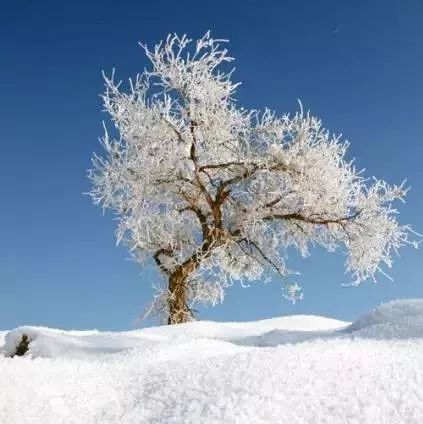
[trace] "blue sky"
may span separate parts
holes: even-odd
[[[92,152],[100,150],[98,139],[102,132],[101,121],[108,118],[101,111],[100,93],[103,87],[101,72],[117,67],[117,75],[124,80],[142,70],[147,63],[137,43],[141,41],[151,45],[171,32],[185,33],[197,38],[210,28],[214,36],[231,39],[230,50],[236,61],[234,78],[243,83],[239,91],[240,103],[251,108],[271,107],[280,113],[296,110],[298,97],[304,106],[323,119],[326,127],[351,141],[350,154],[369,176],[375,175],[396,184],[406,178],[412,187],[406,205],[399,205],[402,220],[423,233],[423,138],[423,4],[420,0],[396,1],[266,1],[129,1],[0,1],[0,116],[1,128],[0,180],[1,194],[0,227],[0,329],[26,324],[71,328],[124,329],[142,325],[136,320],[151,297],[150,283],[157,278],[154,269],[144,270],[128,259],[125,249],[115,247],[113,216],[102,214],[83,193],[90,189],[86,174]],[[306,299],[294,306],[282,299],[280,284],[258,285],[247,289],[231,287],[223,305],[200,310],[202,319],[229,320],[248,320],[295,313],[321,314],[349,320],[385,300],[408,297],[423,297],[421,270],[422,252],[409,248],[402,251],[391,272],[394,283],[381,276],[377,285],[366,283],[358,288],[343,288],[340,284],[349,280],[343,270],[343,255],[316,251],[307,259],[292,258],[291,267],[300,271]]]

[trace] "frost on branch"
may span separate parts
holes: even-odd
[[[102,142],[105,152],[104,156],[94,156],[90,177],[93,183],[91,194],[95,203],[115,211],[119,219],[118,240],[124,242],[138,261],[153,259],[166,283],[156,297],[155,308],[169,316],[169,323],[185,321],[190,318],[193,305],[199,302],[214,304],[223,300],[225,288],[237,280],[244,284],[266,278],[271,270],[284,281],[287,274],[286,255],[287,248],[295,248],[305,257],[311,246],[320,245],[332,252],[340,246],[346,255],[346,269],[351,273],[353,284],[357,284],[392,264],[392,252],[409,243],[410,227],[397,224],[397,212],[391,204],[397,199],[403,200],[406,190],[403,186],[390,186],[380,180],[367,181],[345,157],[348,144],[322,127],[320,120],[301,110],[294,115],[277,116],[270,109],[260,113],[239,108],[235,100],[236,83],[232,82],[227,66],[233,60],[222,46],[226,40],[214,40],[209,33],[195,43],[186,37],[170,36],[151,50],[143,46],[152,67],[131,81],[126,91],[111,77],[105,76],[104,107],[113,121],[117,138],[111,137],[106,130]],[[300,286],[286,285],[285,296],[293,300],[301,298]]]

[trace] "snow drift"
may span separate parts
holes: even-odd
[[[20,327],[5,334],[5,345],[2,350],[6,356],[12,356],[23,335],[26,334],[30,340],[30,350],[27,355],[32,358],[40,357],[57,358],[85,358],[100,355],[121,352],[133,349],[151,349],[157,345],[177,344],[198,339],[213,339],[241,344],[252,337],[260,338],[264,334],[275,329],[278,329],[293,336],[303,334],[315,334],[316,330],[324,329],[328,330],[347,326],[345,322],[317,316],[290,316],[253,322],[231,323],[199,321],[182,325],[147,328],[142,330],[122,332],[76,331],[66,331],[41,327],[34,327],[28,326]]]
[[[382,305],[361,317],[345,329],[345,333],[361,337],[381,339],[398,339],[423,338],[423,299],[412,299],[408,300],[403,300],[393,301]]]
[[[388,303],[363,316],[352,324],[320,317],[304,316],[285,317],[248,323],[199,322],[169,327],[159,327],[125,332],[65,331],[36,327],[22,327],[6,333],[3,355],[11,354],[24,332],[31,340],[29,352],[23,358],[10,358],[0,355],[0,422],[57,424],[166,423],[295,423],[419,424],[423,423],[423,299]]]

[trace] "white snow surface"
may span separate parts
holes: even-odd
[[[290,423],[423,424],[423,300],[403,300],[382,305],[351,324],[323,317],[309,316],[292,316],[245,323],[198,322],[168,327],[157,327],[125,332],[67,331],[38,327],[21,327],[0,335],[0,423],[84,424],[147,423]],[[23,357],[8,358],[25,332],[31,340],[29,352]]]

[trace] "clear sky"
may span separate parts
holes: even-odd
[[[251,108],[271,107],[280,113],[297,110],[297,98],[334,132],[341,132],[352,143],[350,153],[369,176],[375,175],[396,184],[407,178],[411,188],[406,205],[399,205],[402,220],[423,233],[423,24],[423,2],[419,0],[330,1],[302,0],[272,1],[160,1],[108,1],[12,1],[0,0],[0,179],[1,197],[0,222],[0,329],[26,324],[72,328],[127,329],[141,324],[136,319],[151,298],[150,283],[158,278],[153,269],[145,271],[129,259],[126,250],[115,246],[113,215],[101,213],[83,193],[90,189],[86,174],[92,152],[101,150],[97,139],[102,133],[101,121],[108,118],[101,110],[99,94],[103,88],[101,70],[109,71],[116,66],[118,78],[127,79],[148,65],[137,42],[153,44],[171,32],[185,33],[197,38],[210,28],[215,37],[231,39],[230,50],[236,61],[234,78],[244,83],[239,90],[240,103]],[[292,258],[291,267],[300,271],[306,299],[294,306],[282,299],[281,284],[256,285],[247,289],[235,286],[228,291],[225,304],[201,310],[202,319],[229,320],[249,320],[294,313],[320,314],[349,320],[383,301],[407,297],[423,297],[421,270],[422,252],[407,247],[396,260],[391,273],[394,283],[381,276],[377,285],[366,283],[358,288],[342,288],[341,283],[349,281],[343,270],[343,255],[316,251],[307,259]]]

